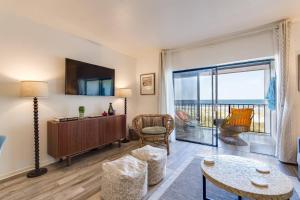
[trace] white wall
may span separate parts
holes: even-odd
[[[32,99],[19,97],[19,80],[45,80],[49,82],[50,96],[46,99],[40,99],[39,105],[40,123],[40,147],[41,163],[44,164],[54,161],[51,157],[47,155],[46,126],[46,121],[59,116],[78,116],[78,106],[83,105],[86,107],[86,115],[98,115],[108,108],[109,102],[113,102],[113,104],[118,113],[123,113],[123,100],[113,97],[100,97],[68,96],[64,95],[64,61],[65,57],[91,63],[116,69],[116,87],[130,87],[134,89],[133,96],[129,100],[128,121],[130,122],[136,112],[134,107],[137,103],[136,90],[136,60],[107,48],[73,36],[24,19],[2,13],[0,16],[0,25],[1,29],[0,34],[0,135],[7,135],[7,141],[4,146],[0,159],[0,179],[32,168],[34,163],[33,160],[33,116]]]
[[[274,56],[273,45],[273,37],[271,31],[266,31],[250,35],[228,40],[214,44],[199,47],[189,48],[172,52],[172,65],[175,70],[197,68],[201,67],[205,67],[218,64],[228,63],[246,60],[255,59],[262,57]]]
[[[272,31],[266,31],[248,36],[247,36],[229,40],[212,45],[184,49],[184,50],[175,51],[171,53],[172,59],[171,57],[172,65],[174,70],[186,69],[204,67],[212,65],[259,58],[273,56],[273,46]],[[160,85],[159,81],[160,77],[160,49],[151,49],[140,53],[137,57],[137,78],[136,76],[139,88],[140,74],[145,73],[156,73],[156,95],[140,95],[138,90],[138,103],[136,107],[135,106],[137,113],[155,113],[159,112],[159,101]]]
[[[160,86],[159,82],[160,78],[160,49],[151,49],[149,50],[145,50],[143,53],[142,51],[138,57],[137,55],[137,66],[136,73],[137,71],[136,77],[138,89],[139,90],[140,80],[140,75],[142,74],[151,73],[155,73],[156,77],[156,84],[155,95],[142,95],[141,96],[140,91],[138,91],[137,96],[138,94],[138,103],[136,107],[135,106],[137,113],[142,114],[151,114],[158,113],[159,111],[159,101],[158,101],[160,90]]]

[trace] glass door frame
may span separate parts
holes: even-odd
[[[173,71],[173,86],[174,86],[174,76],[175,73],[194,71],[208,70],[212,70],[212,75],[211,73],[212,80],[211,84],[212,88],[212,115],[213,119],[211,120],[218,120],[218,71],[224,69],[231,69],[245,67],[250,67],[252,66],[268,64],[270,68],[270,75],[272,68],[271,70],[272,63],[276,60],[273,58],[270,58],[266,59],[261,59],[250,61],[234,63],[229,64],[217,65],[214,66],[197,68],[184,70]],[[210,146],[214,147],[218,147],[218,141],[219,137],[218,128],[213,126],[212,129],[212,143],[207,143],[192,141],[184,139],[177,139],[176,137],[176,140],[180,141],[184,141],[194,143]],[[200,87],[199,80],[199,75],[198,73],[197,82],[197,93],[198,99],[197,103],[199,108],[200,101],[199,96],[200,95],[199,88]],[[174,87],[173,88],[173,96],[175,93],[175,87]],[[213,141],[215,137],[216,143],[215,141],[215,145]],[[272,134],[272,130],[270,130],[270,134]],[[272,123],[272,119],[271,122],[269,123]]]
[[[207,67],[203,68],[199,68],[190,70],[174,71],[173,74],[173,86],[174,84],[174,73],[186,72],[193,71],[197,71],[197,112],[200,113],[199,105],[200,103],[200,96],[201,86],[200,81],[201,71],[206,71],[210,70],[211,76],[210,74],[211,80],[211,98],[212,96],[211,102],[212,126],[211,130],[212,129],[211,133],[212,139],[211,143],[196,141],[185,139],[180,139],[176,137],[176,140],[205,145],[214,147],[218,147],[218,130],[213,124],[214,120],[216,119],[215,116],[218,117],[218,116],[215,112],[215,104],[217,101],[217,67]],[[175,87],[174,89],[174,95],[175,93]]]

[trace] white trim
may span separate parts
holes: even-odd
[[[14,171],[13,171],[0,175],[0,181],[11,178],[12,177],[16,176],[29,171],[34,169],[34,164],[32,164],[32,165],[18,169]],[[54,163],[58,161],[51,159],[47,159],[49,160],[42,161],[40,165],[42,166],[40,167],[44,167]]]

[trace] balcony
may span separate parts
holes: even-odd
[[[225,148],[270,155],[274,155],[275,149],[274,140],[272,136],[272,129],[274,126],[274,118],[276,111],[271,112],[265,99],[270,88],[270,83],[272,76],[272,60],[258,60],[252,62],[238,63],[226,65],[222,65],[177,71],[173,73],[175,108],[184,112],[189,115],[189,122],[186,123],[187,116],[181,112],[176,118],[176,139],[191,142],[209,145],[211,146]],[[213,124],[214,119],[223,119],[228,116],[232,108],[253,108],[254,114],[249,132],[244,132],[238,135],[240,137],[219,137],[218,130]]]
[[[226,118],[229,114],[231,108],[252,108],[254,111],[254,115],[250,131],[256,134],[260,134],[271,135],[271,119],[270,112],[266,103],[264,100],[220,100],[216,106],[217,112],[217,117],[215,118],[221,119]],[[175,110],[181,110],[185,112],[194,120],[198,121],[199,126],[206,128],[214,128],[213,121],[213,107],[211,101],[201,100],[198,104],[197,100],[175,100]]]
[[[264,154],[269,155],[274,155],[275,151],[275,143],[271,136],[271,113],[265,101],[263,100],[231,100],[223,101],[221,99],[216,107],[217,111],[217,117],[219,120],[228,116],[231,108],[252,108],[254,111],[254,115],[251,127],[250,132],[240,134],[240,137],[236,138],[230,143],[218,139],[215,134],[217,129],[213,124],[213,107],[211,101],[200,100],[199,105],[196,100],[175,100],[175,109],[178,110],[185,111],[191,118],[195,122],[196,126],[190,126],[184,127],[179,124],[176,117],[176,139],[186,141],[211,145],[211,144],[215,145],[219,142],[218,146],[225,149]]]

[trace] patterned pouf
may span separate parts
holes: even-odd
[[[149,145],[147,145],[143,147],[132,151],[131,154],[135,157],[148,163],[148,184],[150,185],[154,185],[158,183],[165,177],[166,173],[167,155],[167,151],[164,149],[153,147]]]
[[[100,196],[101,196],[101,199],[108,200],[140,200],[146,195],[148,187],[147,182],[147,163],[143,161],[137,159],[129,155],[123,157],[113,161],[107,162],[102,164],[103,173]]]

